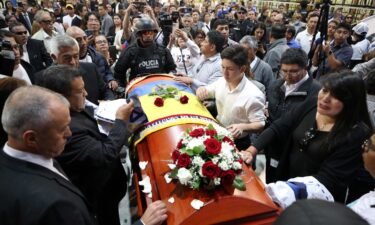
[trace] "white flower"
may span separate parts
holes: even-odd
[[[214,178],[214,184],[216,185],[220,185],[221,183],[221,178]]]
[[[189,170],[188,170],[185,168],[180,168],[178,171],[177,176],[179,180],[179,182],[183,185],[187,185],[190,180],[192,179],[192,175]]]
[[[187,148],[190,149],[194,149],[192,148],[197,147],[203,145],[204,147],[204,142],[203,144],[204,140],[203,137],[197,137],[199,138],[195,138],[191,140],[187,143]]]
[[[217,125],[213,124],[215,125],[213,125],[218,134],[218,135],[222,135],[226,136],[230,138],[232,137],[231,133],[225,128],[221,126]]]
[[[194,156],[192,162],[193,164],[198,166],[201,167],[202,167],[202,165],[206,162],[199,156]]]
[[[226,160],[222,160],[218,165],[222,170],[226,171],[230,169],[230,168]]]
[[[211,161],[215,164],[217,164],[219,162],[220,158],[221,157],[215,157],[217,156],[213,157]]]
[[[236,170],[242,169],[242,167],[241,163],[240,163],[237,161],[235,161],[232,166],[233,169]]]

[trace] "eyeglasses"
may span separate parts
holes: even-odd
[[[299,149],[301,152],[306,150],[308,145],[309,145],[310,141],[315,138],[316,134],[316,130],[313,126],[312,128],[308,129],[305,133],[303,138],[299,141]]]
[[[108,43],[107,40],[99,40],[94,43],[96,44],[107,44]]]
[[[27,35],[27,31],[23,31],[21,32],[15,32],[16,35]]]
[[[79,37],[75,38],[78,43],[82,43],[82,42],[87,40],[87,36],[81,36],[83,37]]]
[[[52,20],[43,20],[40,22],[47,24],[51,24],[52,22]]]
[[[371,139],[366,139],[362,145],[363,152],[367,153],[368,152],[371,150],[371,151],[375,151],[374,147],[375,147],[372,143]]]
[[[240,11],[236,13],[240,14],[246,14],[246,12]]]

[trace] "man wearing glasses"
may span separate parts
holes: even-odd
[[[29,38],[29,34],[25,26],[21,22],[16,22],[10,26],[9,30],[14,34],[17,42],[22,48],[22,59],[28,63],[34,68],[34,72],[38,72],[50,66],[53,62],[51,57],[48,53],[42,41]]]
[[[41,10],[36,13],[36,14],[34,18],[39,24],[41,28],[32,37],[32,39],[35,39],[44,41],[45,48],[46,48],[48,53],[52,53],[51,52],[50,44],[52,37],[57,36],[58,33],[54,30],[53,24],[53,20],[52,19],[49,12]]]
[[[17,78],[24,80],[27,84],[31,85],[33,83],[34,79],[33,69],[32,68],[29,64],[25,63],[25,66],[21,65],[21,60],[22,52],[20,51],[20,47],[17,43],[15,37],[15,35],[9,31],[1,30],[0,31],[0,42],[5,41],[9,42],[12,50],[14,54],[14,68],[9,68],[13,65],[1,65],[1,67],[5,67],[8,66],[8,70],[13,70],[12,74],[0,74],[0,78],[3,78],[9,76]]]
[[[282,56],[280,61],[281,67],[279,72],[281,77],[279,79],[272,81],[267,89],[268,113],[268,125],[296,107],[305,102],[306,99],[317,96],[320,89],[320,84],[307,74],[307,68],[308,58],[306,53],[302,49],[290,48],[285,51]],[[274,159],[278,159],[279,155],[274,155],[268,154],[269,159],[267,160],[268,164],[266,166],[267,176],[267,182],[273,182],[274,173],[277,166]],[[275,143],[267,148],[266,152],[278,152],[273,149],[280,149],[281,143]]]

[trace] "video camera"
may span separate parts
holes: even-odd
[[[163,36],[163,45],[166,46],[168,45],[170,34],[172,33],[173,29],[173,18],[170,14],[164,13],[165,14],[160,14],[159,18],[160,26],[162,30]]]
[[[0,74],[11,76],[12,76],[15,63],[15,57],[14,53],[12,49],[12,46],[10,42],[5,40],[0,40],[0,65],[2,65],[0,68]]]

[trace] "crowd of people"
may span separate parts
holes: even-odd
[[[231,3],[205,1],[200,4],[188,1],[162,3],[158,1],[93,1],[10,1],[0,2],[0,79],[1,130],[0,179],[8,181],[0,186],[0,213],[3,224],[120,224],[118,206],[127,191],[127,175],[121,163],[120,152],[127,152],[128,138],[132,133],[128,128],[128,121],[134,107],[132,100],[117,110],[115,122],[108,134],[101,133],[94,116],[95,109],[101,100],[113,100],[124,96],[124,88],[134,78],[157,73],[174,74],[174,81],[190,86],[197,96],[217,120],[231,132],[244,163],[255,167],[257,153],[266,156],[266,191],[280,207],[287,208],[299,199],[319,199],[344,203],[362,217],[364,223],[375,224],[375,181],[374,177],[375,149],[374,145],[375,111],[375,42],[367,24],[359,21],[355,23],[351,14],[343,15],[342,8],[334,9],[323,31],[319,5],[312,7],[303,1],[295,10],[289,10],[281,2],[277,8],[257,7],[252,0]],[[165,202],[157,201],[149,205],[142,218],[134,223],[148,225],[161,224],[168,216]]]

